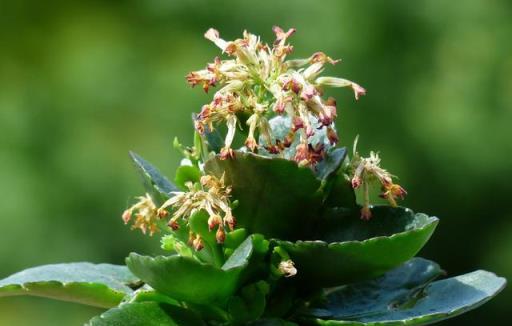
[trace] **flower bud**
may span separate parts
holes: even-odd
[[[217,243],[221,244],[224,243],[226,235],[225,234],[224,228],[219,226],[216,233],[216,239]]]
[[[298,116],[294,116],[292,120],[292,131],[295,132],[300,129],[303,128],[304,128],[304,121]]]
[[[197,251],[199,251],[203,249],[204,248],[204,244],[201,237],[199,236],[200,235],[196,236],[192,243],[193,248]]]
[[[361,210],[361,219],[365,220],[366,221],[370,220],[372,216],[372,214],[371,210],[369,206],[363,206]]]
[[[225,222],[228,226],[231,232],[232,231],[233,231],[236,226],[236,218],[229,213],[230,214],[227,214],[224,220],[225,220]]]
[[[333,145],[333,146],[337,144],[339,140],[338,136],[336,132],[333,128],[329,127],[327,127],[327,137],[331,145]]]
[[[208,227],[210,231],[214,229],[214,228],[222,223],[222,218],[218,215],[213,215],[209,217],[208,222]]]
[[[225,147],[221,149],[220,154],[220,158],[221,160],[234,159],[235,157],[234,151],[230,148],[227,148]]]
[[[286,278],[294,276],[297,274],[297,270],[294,265],[294,262],[291,260],[287,260],[285,261],[281,261],[279,264],[278,269],[281,274],[283,274]]]
[[[122,218],[125,224],[127,224],[130,220],[132,216],[132,211],[131,209],[127,209],[123,212],[122,217]]]
[[[168,226],[174,231],[178,230],[179,229],[179,225],[176,220],[176,219],[172,218],[174,219],[172,219],[168,222]]]

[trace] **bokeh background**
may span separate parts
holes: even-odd
[[[468,0],[461,2],[440,0],[344,1],[210,1],[204,0],[53,1],[0,1],[0,278],[30,266],[49,263],[79,261],[122,263],[128,252],[159,253],[158,239],[145,237],[123,225],[119,216],[134,196],[143,192],[127,154],[130,149],[140,153],[171,177],[180,159],[170,144],[176,135],[185,143],[191,143],[191,114],[210,98],[198,89],[190,89],[183,78],[187,72],[201,68],[218,53],[217,48],[201,37],[208,27],[215,26],[227,40],[239,36],[244,28],[273,41],[271,27],[276,24],[299,29],[292,40],[297,58],[320,50],[344,61],[327,72],[357,81],[369,91],[357,104],[349,90],[336,90],[340,117],[338,125],[344,144],[351,145],[356,134],[360,134],[360,150],[376,149],[381,151],[384,166],[399,176],[410,194],[404,205],[442,218],[439,228],[421,255],[439,262],[452,276],[482,267],[512,279],[512,212],[510,205],[512,190],[512,2],[505,0]],[[101,310],[37,298],[0,298],[0,325],[80,325]],[[482,308],[442,325],[497,325],[510,318],[511,287]]]

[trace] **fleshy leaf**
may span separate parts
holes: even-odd
[[[125,303],[116,308],[111,309],[101,315],[94,318],[86,325],[91,326],[138,326],[142,325],[147,326],[204,326],[204,322],[191,311],[177,306],[162,304],[155,302],[138,302],[136,303]]]
[[[107,308],[115,306],[128,294],[132,293],[132,289],[128,286],[138,283],[138,279],[124,266],[106,264],[76,263],[45,265],[27,269],[12,275],[0,281],[0,296],[26,295],[46,297],[64,301],[70,301],[94,306]]]
[[[146,190],[151,196],[157,205],[161,205],[164,201],[170,197],[170,193],[178,190],[175,185],[170,182],[166,177],[161,174],[159,170],[140,156],[134,152],[130,152],[130,156],[135,164],[141,175],[143,179]]]
[[[268,319],[262,319],[252,322],[248,323],[247,326],[298,326],[298,324],[281,319],[275,318],[270,318]]]
[[[222,160],[217,156],[207,161],[205,165],[205,172],[220,177],[225,174],[226,183],[232,186],[232,196],[240,202],[233,212],[237,219],[238,226],[247,229],[249,233],[260,233],[269,238],[273,237],[294,240],[299,239],[309,233],[312,221],[318,216],[321,205],[322,195],[319,189],[321,184],[309,168],[299,167],[295,162],[278,158],[269,158],[249,153],[236,152],[234,159]]]
[[[325,180],[334,175],[338,171],[342,164],[346,156],[347,152],[346,148],[344,147],[342,148],[337,148],[327,152],[325,159],[318,163],[315,167],[315,173],[320,180]]]
[[[289,242],[290,241],[274,240],[277,244],[288,252],[298,271],[295,278],[304,282],[304,286],[319,286],[324,287],[341,285],[372,278],[380,275],[414,257],[428,240],[437,226],[438,219],[424,214],[414,214],[411,210],[404,208],[394,208],[386,206],[373,207],[373,217],[369,222],[361,221],[357,211],[347,216],[332,216],[332,224],[323,225],[322,240]]]
[[[252,321],[253,320],[257,320],[264,313],[266,305],[266,296],[269,291],[269,285],[263,281],[259,281],[259,282],[248,285],[242,288],[237,295],[230,298],[228,306],[228,310],[235,321],[239,323]]]
[[[133,253],[127,258],[127,264],[131,271],[145,282],[155,289],[175,299],[200,304],[214,303],[220,305],[224,304],[237,289],[253,254],[257,254],[262,246],[261,238],[254,235],[245,240],[233,253],[222,267],[218,268],[208,264],[202,263],[190,257],[183,257],[178,255],[153,257],[143,256]]]
[[[323,205],[327,208],[333,208],[340,207],[347,208],[352,210],[357,208],[356,196],[348,176],[341,172],[339,172],[335,175],[331,176],[329,181],[326,185],[324,191],[327,195],[324,201]]]
[[[423,325],[432,323],[455,316],[477,307],[489,300],[503,289],[506,283],[505,279],[498,277],[491,273],[482,270],[430,283],[437,277],[443,274],[438,265],[425,259],[415,258],[377,279],[342,287],[329,293],[324,302],[313,304],[305,314],[311,316],[309,323],[316,325],[351,325],[356,326],[373,325]]]
[[[190,166],[184,165],[179,167],[178,167],[176,171],[175,181],[177,186],[184,190],[188,190],[185,184],[188,182],[194,182],[192,183],[199,182],[200,180],[201,174],[198,168],[194,166]]]

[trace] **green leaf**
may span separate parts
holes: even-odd
[[[198,168],[193,166],[187,166],[185,165],[178,167],[176,171],[175,184],[183,190],[188,190],[188,189],[185,184],[188,182],[192,182],[195,183],[200,181],[201,174]]]
[[[221,134],[218,129],[216,129],[212,131],[207,127],[206,126],[205,130],[204,134],[203,134],[206,140],[209,152],[210,151],[212,151],[216,153],[219,153],[224,145],[224,140]]]
[[[46,297],[59,300],[75,302],[100,307],[114,307],[128,294],[133,290],[128,286],[138,282],[137,278],[131,274],[126,267],[107,264],[75,263],[46,265],[27,269],[12,275],[0,281],[0,296],[26,295]]]
[[[138,169],[143,179],[145,188],[157,205],[160,205],[171,196],[170,192],[178,191],[175,185],[172,184],[166,177],[161,174],[159,170],[152,165],[137,154],[133,152],[130,152],[130,156],[135,164],[136,168]]]
[[[221,246],[217,243],[216,236],[216,230],[209,230],[208,223],[209,216],[204,209],[196,212],[190,216],[189,220],[189,229],[193,232],[200,235],[203,241],[204,247],[201,251],[194,251],[195,256],[203,262],[210,264],[216,267],[221,267],[224,262],[224,257]]]
[[[127,258],[127,264],[130,270],[153,288],[175,299],[200,304],[214,303],[218,305],[224,304],[237,289],[241,281],[246,275],[245,270],[248,266],[253,255],[257,255],[264,244],[258,236],[254,235],[247,238],[234,252],[221,268],[200,262],[190,257],[172,256],[161,256],[155,257],[143,256],[133,253]]]
[[[341,166],[347,154],[346,146],[342,148],[337,148],[333,150],[327,152],[325,159],[318,163],[315,167],[315,173],[318,178],[322,180],[328,179],[335,174],[336,174]]]
[[[127,259],[127,264],[131,271],[145,282],[157,290],[178,300],[187,301],[200,304],[205,303],[217,302],[221,303],[235,292],[237,283],[238,270],[225,271],[208,264],[202,263],[190,257],[184,257],[176,255],[167,257],[163,256],[152,257],[139,255],[132,252]]]
[[[477,271],[463,275],[431,283],[436,278],[443,273],[437,264],[420,258],[416,258],[374,280],[349,285],[335,290],[328,294],[324,302],[320,303],[314,303],[305,313],[315,318],[309,322],[316,325],[351,325],[355,326],[372,325],[423,325],[432,323],[455,316],[477,307],[489,300],[503,289],[506,283],[505,279],[485,271]]]
[[[177,306],[161,304],[154,302],[141,302],[139,303],[125,303],[116,308],[111,309],[99,316],[94,318],[89,322],[88,326],[174,326],[202,326],[206,324],[191,311]]]
[[[236,322],[246,322],[259,319],[264,312],[266,305],[266,296],[269,291],[269,284],[263,281],[259,281],[259,282],[248,285],[242,288],[237,295],[230,298],[228,305],[228,310],[230,314]]]
[[[249,233],[260,233],[269,238],[273,237],[294,240],[302,238],[311,231],[311,223],[318,217],[321,206],[322,194],[319,190],[321,183],[314,175],[311,169],[299,167],[295,162],[278,158],[270,158],[248,153],[236,152],[236,159],[222,160],[217,156],[205,162],[205,172],[220,177],[225,174],[226,183],[232,186],[232,196],[240,202],[233,212],[237,219],[239,227],[246,228]]]
[[[378,206],[373,208],[373,218],[369,221],[360,220],[358,211],[354,212],[347,216],[335,214],[330,222],[322,226],[320,240],[291,242],[279,240],[274,240],[278,245],[287,251],[294,262],[298,272],[295,278],[303,282],[304,286],[317,287],[323,287],[334,286],[372,278],[380,275],[415,256],[428,240],[437,226],[438,219],[424,214],[414,214],[411,210],[404,208],[394,208],[386,206]]]
[[[324,207],[329,208],[342,207],[347,208],[351,210],[357,208],[356,196],[350,180],[346,174],[340,172],[331,177],[324,191],[327,195],[323,203]]]

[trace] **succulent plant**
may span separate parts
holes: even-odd
[[[221,49],[226,59],[217,58],[204,69],[188,74],[186,79],[192,86],[199,85],[207,92],[219,86],[211,101],[194,118],[194,144],[188,148],[175,139],[174,145],[184,157],[172,183],[152,165],[135,153],[130,155],[144,181],[146,193],[122,214],[123,221],[144,233],[161,236],[161,245],[166,254],[154,257],[131,253],[123,266],[83,263],[47,265],[24,270],[0,281],[0,296],[31,295],[76,302],[110,309],[89,321],[90,325],[424,325],[455,316],[483,304],[503,289],[507,281],[489,272],[479,271],[439,280],[446,273],[435,263],[415,256],[430,238],[438,223],[439,219],[398,205],[397,201],[407,194],[404,188],[396,183],[393,175],[381,167],[379,153],[372,152],[366,157],[358,153],[356,139],[350,156],[346,147],[338,147],[339,137],[334,124],[337,116],[336,100],[323,97],[325,87],[350,87],[358,100],[366,92],[362,86],[342,78],[321,76],[325,65],[339,62],[318,51],[306,59],[286,59],[293,49],[287,40],[295,31],[273,27],[277,38],[271,46],[246,31],[241,39],[226,41],[212,28],[204,36]],[[370,188],[376,185],[381,188],[381,195],[390,205],[370,205]]]

